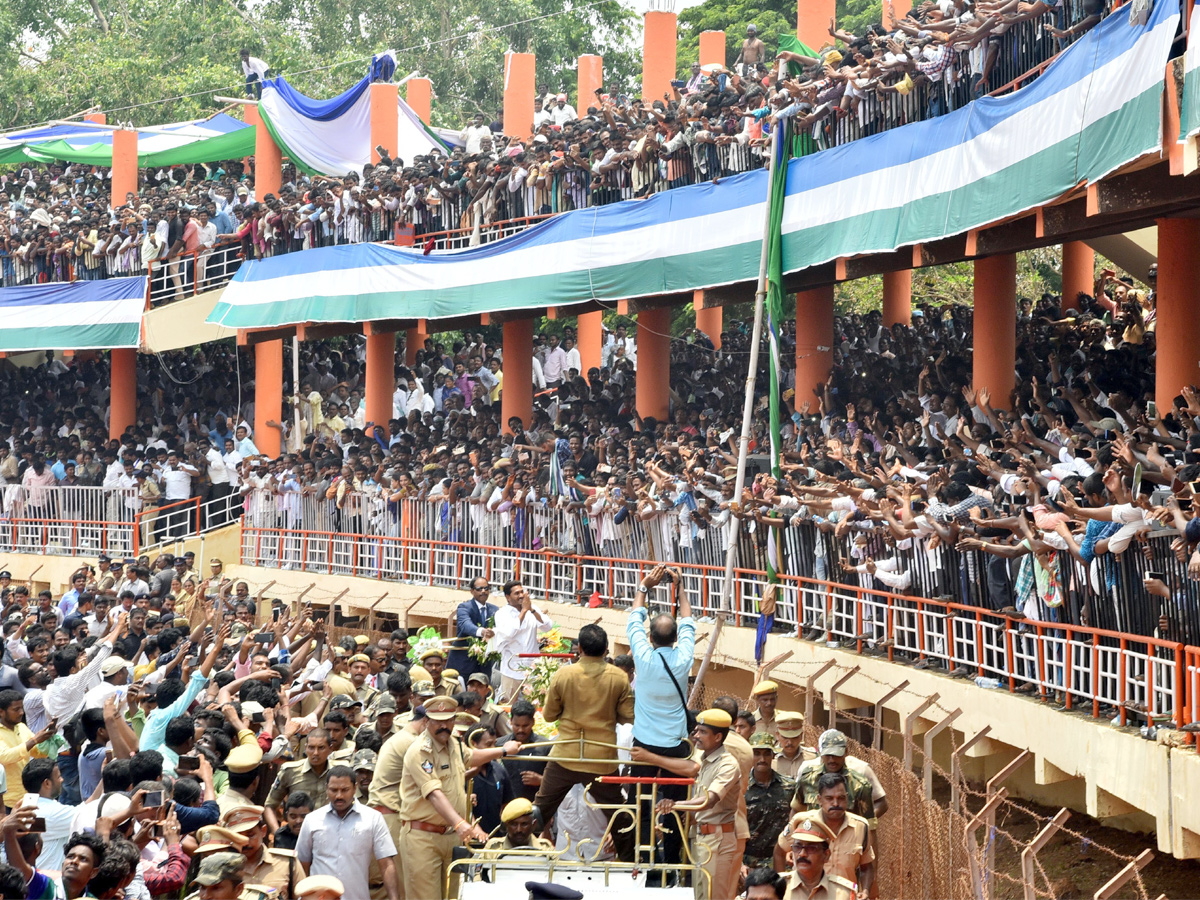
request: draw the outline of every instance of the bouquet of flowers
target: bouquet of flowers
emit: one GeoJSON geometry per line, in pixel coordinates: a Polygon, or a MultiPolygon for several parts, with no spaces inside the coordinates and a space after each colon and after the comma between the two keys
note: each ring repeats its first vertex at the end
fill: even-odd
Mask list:
{"type": "MultiPolygon", "coordinates": [[[[500,662],[501,654],[491,647],[491,641],[476,637],[471,637],[468,644],[468,655],[483,665],[500,662]]],[[[494,616],[487,618],[486,627],[494,630],[495,622],[494,616]]]]}
{"type": "Polygon", "coordinates": [[[422,654],[431,648],[441,650],[443,643],[440,631],[435,626],[427,626],[418,632],[416,636],[410,639],[410,648],[407,655],[410,660],[419,661],[422,654]]]}
{"type": "MultiPolygon", "coordinates": [[[[543,706],[551,679],[564,660],[552,657],[538,658],[528,672],[526,683],[531,698],[539,709],[543,706]]],[[[566,653],[570,651],[570,641],[564,638],[559,627],[555,626],[541,636],[539,640],[539,650],[544,653],[566,653]]]]}

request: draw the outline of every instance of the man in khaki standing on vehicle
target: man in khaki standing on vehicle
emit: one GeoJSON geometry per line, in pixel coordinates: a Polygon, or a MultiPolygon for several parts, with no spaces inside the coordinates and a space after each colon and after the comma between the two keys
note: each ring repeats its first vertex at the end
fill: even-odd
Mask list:
{"type": "Polygon", "coordinates": [[[518,753],[520,745],[512,740],[501,747],[468,749],[453,738],[454,722],[459,707],[454,698],[438,696],[426,701],[425,710],[429,721],[424,734],[411,745],[405,755],[403,776],[400,785],[401,854],[409,859],[404,868],[404,894],[411,900],[425,900],[457,896],[457,878],[453,879],[446,894],[446,874],[456,846],[463,840],[487,841],[486,833],[470,820],[465,780],[467,769],[518,753]]]}

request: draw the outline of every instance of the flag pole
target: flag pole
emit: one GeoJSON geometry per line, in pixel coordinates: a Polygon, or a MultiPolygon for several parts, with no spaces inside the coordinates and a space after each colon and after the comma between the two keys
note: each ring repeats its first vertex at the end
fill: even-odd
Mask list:
{"type": "MultiPolygon", "coordinates": [[[[776,157],[776,143],[778,135],[785,125],[779,121],[772,129],[768,144],[768,162],[766,184],[766,198],[763,222],[762,245],[755,298],[755,310],[741,429],[739,440],[736,478],[733,501],[740,504],[745,483],[745,475],[762,330],[770,249],[770,225],[772,210],[772,187],[776,157]]],[[[720,630],[727,615],[733,611],[733,578],[738,539],[737,517],[732,514],[728,524],[724,575],[715,627],[695,679],[689,701],[691,705],[697,701],[705,674],[710,663],[720,630]]]]}

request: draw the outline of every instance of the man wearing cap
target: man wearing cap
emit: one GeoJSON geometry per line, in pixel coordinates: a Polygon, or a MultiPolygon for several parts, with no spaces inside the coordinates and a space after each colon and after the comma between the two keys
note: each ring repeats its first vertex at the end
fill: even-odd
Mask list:
{"type": "Polygon", "coordinates": [[[840,772],[846,775],[849,806],[848,810],[868,820],[873,831],[877,828],[878,820],[888,809],[887,798],[873,771],[865,762],[847,754],[847,739],[843,733],[833,728],[822,733],[817,750],[819,757],[802,765],[797,780],[796,791],[792,803],[793,811],[818,809],[817,780],[827,772],[840,772]]]}
{"type": "Polygon", "coordinates": [[[794,814],[786,828],[781,832],[775,852],[776,867],[782,867],[788,845],[788,836],[806,821],[818,821],[834,836],[830,842],[830,854],[825,865],[826,872],[858,885],[860,896],[865,898],[869,894],[874,877],[874,853],[871,845],[869,825],[865,819],[846,810],[848,799],[844,773],[826,773],[817,781],[819,809],[794,814]]]}
{"type": "Polygon", "coordinates": [[[283,763],[265,800],[265,816],[272,831],[279,830],[279,817],[284,801],[294,791],[302,791],[311,797],[316,809],[326,804],[325,779],[329,766],[331,743],[328,732],[322,728],[315,728],[306,736],[304,752],[306,759],[283,763]]]}
{"type": "Polygon", "coordinates": [[[370,785],[377,762],[377,752],[367,749],[355,751],[351,761],[351,767],[354,771],[358,790],[357,799],[364,804],[368,803],[370,785]]]}
{"type": "Polygon", "coordinates": [[[529,851],[550,852],[554,850],[554,844],[534,834],[535,822],[532,803],[524,798],[516,798],[504,806],[500,818],[505,830],[505,836],[490,839],[484,847],[485,858],[495,858],[503,855],[503,851],[529,851]]]}
{"type": "Polygon", "coordinates": [[[788,880],[784,900],[856,900],[856,886],[836,876],[825,874],[825,866],[830,854],[830,846],[833,836],[821,822],[807,819],[790,835],[793,858],[793,868],[788,880]]]}
{"type": "Polygon", "coordinates": [[[777,714],[776,719],[779,751],[774,762],[775,770],[794,782],[798,776],[801,766],[807,761],[815,757],[815,754],[804,749],[801,744],[803,731],[804,718],[801,713],[786,711],[777,714]]]}
{"type": "Polygon", "coordinates": [[[693,787],[693,798],[685,801],[661,799],[656,810],[659,815],[669,815],[673,811],[693,813],[692,849],[708,877],[694,876],[694,894],[700,900],[735,897],[744,841],[736,836],[736,822],[742,778],[736,760],[724,748],[725,739],[732,726],[732,718],[725,710],[709,709],[697,715],[697,724],[692,735],[697,750],[691,761],[700,763],[693,787]]]}
{"type": "Polygon", "coordinates": [[[328,875],[314,875],[301,880],[295,887],[296,900],[340,900],[344,893],[344,886],[338,878],[328,875]]]}
{"type": "MultiPolygon", "coordinates": [[[[226,790],[217,797],[217,804],[222,814],[228,814],[239,808],[255,806],[251,798],[257,791],[260,777],[263,771],[270,771],[261,767],[263,755],[261,748],[254,740],[244,741],[229,751],[226,758],[226,768],[228,772],[228,784],[226,790]]],[[[248,732],[239,732],[239,738],[251,734],[248,732]]]]}
{"type": "Polygon", "coordinates": [[[122,693],[122,687],[127,684],[129,673],[129,663],[123,658],[116,656],[111,656],[102,663],[100,668],[101,682],[89,690],[84,696],[83,709],[102,709],[108,697],[122,693]]]}
{"type": "Polygon", "coordinates": [[[268,830],[263,817],[263,806],[241,806],[228,811],[221,816],[221,825],[230,831],[243,837],[246,842],[239,851],[246,860],[242,870],[244,882],[262,885],[275,889],[282,900],[289,900],[294,894],[294,885],[304,877],[294,855],[275,852],[265,846],[268,830]]]}
{"type": "Polygon", "coordinates": [[[242,870],[246,859],[239,853],[222,851],[211,854],[201,861],[194,883],[200,886],[200,891],[195,896],[203,900],[239,900],[243,883],[242,870]]]}
{"type": "Polygon", "coordinates": [[[349,671],[350,679],[354,686],[356,696],[364,708],[372,703],[379,693],[378,689],[371,685],[368,681],[371,674],[371,659],[367,654],[360,652],[349,657],[349,671]]]}
{"type": "Polygon", "coordinates": [[[396,722],[396,702],[391,694],[384,692],[376,699],[373,709],[374,720],[360,726],[355,734],[356,743],[365,732],[376,732],[385,740],[398,732],[398,726],[396,722]]]}
{"type": "MultiPolygon", "coordinates": [[[[385,824],[398,849],[402,849],[400,838],[401,824],[399,813],[401,804],[400,789],[404,768],[404,758],[408,750],[417,739],[424,734],[427,724],[423,707],[418,706],[411,719],[394,735],[385,741],[378,754],[367,803],[383,815],[385,824]]],[[[404,868],[403,853],[396,856],[397,878],[402,894],[404,891],[404,868]]],[[[432,684],[424,682],[430,688],[424,699],[432,698],[432,684]]]]}
{"type": "Polygon", "coordinates": [[[486,834],[469,820],[469,803],[465,785],[466,769],[514,754],[520,749],[513,740],[500,747],[467,749],[453,739],[453,726],[459,704],[451,697],[433,697],[424,704],[428,722],[425,733],[405,752],[403,775],[400,786],[401,854],[422,864],[405,866],[405,895],[414,900],[458,895],[455,877],[448,894],[444,893],[446,869],[459,842],[471,839],[486,841],[486,834]]]}
{"type": "Polygon", "coordinates": [[[467,690],[480,696],[484,702],[479,718],[479,724],[489,727],[498,737],[510,733],[510,723],[505,711],[496,706],[490,699],[492,692],[490,681],[487,675],[482,672],[474,672],[467,679],[467,690]]]}
{"type": "Polygon", "coordinates": [[[759,712],[755,733],[768,732],[778,739],[778,730],[775,715],[778,699],[778,685],[775,681],[765,680],[756,685],[751,691],[751,695],[757,704],[759,712]]]}
{"type": "Polygon", "coordinates": [[[433,683],[438,694],[444,694],[444,690],[440,686],[442,682],[442,673],[446,665],[446,657],[445,652],[438,648],[429,648],[422,652],[419,658],[420,665],[428,674],[430,679],[433,683]]]}
{"type": "Polygon", "coordinates": [[[754,734],[750,741],[754,759],[749,786],[745,796],[750,837],[743,852],[743,864],[749,867],[773,865],[775,844],[780,833],[786,828],[791,817],[790,801],[794,790],[794,782],[780,774],[773,766],[778,746],[776,739],[768,733],[754,734]]]}

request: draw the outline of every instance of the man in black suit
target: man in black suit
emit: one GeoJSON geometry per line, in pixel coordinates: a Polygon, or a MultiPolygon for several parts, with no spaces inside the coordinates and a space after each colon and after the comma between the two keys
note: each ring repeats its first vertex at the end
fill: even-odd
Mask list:
{"type": "Polygon", "coordinates": [[[487,625],[499,608],[487,602],[490,587],[487,578],[477,577],[470,582],[471,599],[459,604],[456,614],[456,633],[459,639],[455,641],[450,650],[447,666],[458,671],[464,682],[474,672],[482,672],[491,677],[493,664],[483,665],[468,653],[469,642],[466,638],[490,639],[495,632],[487,625]]]}

